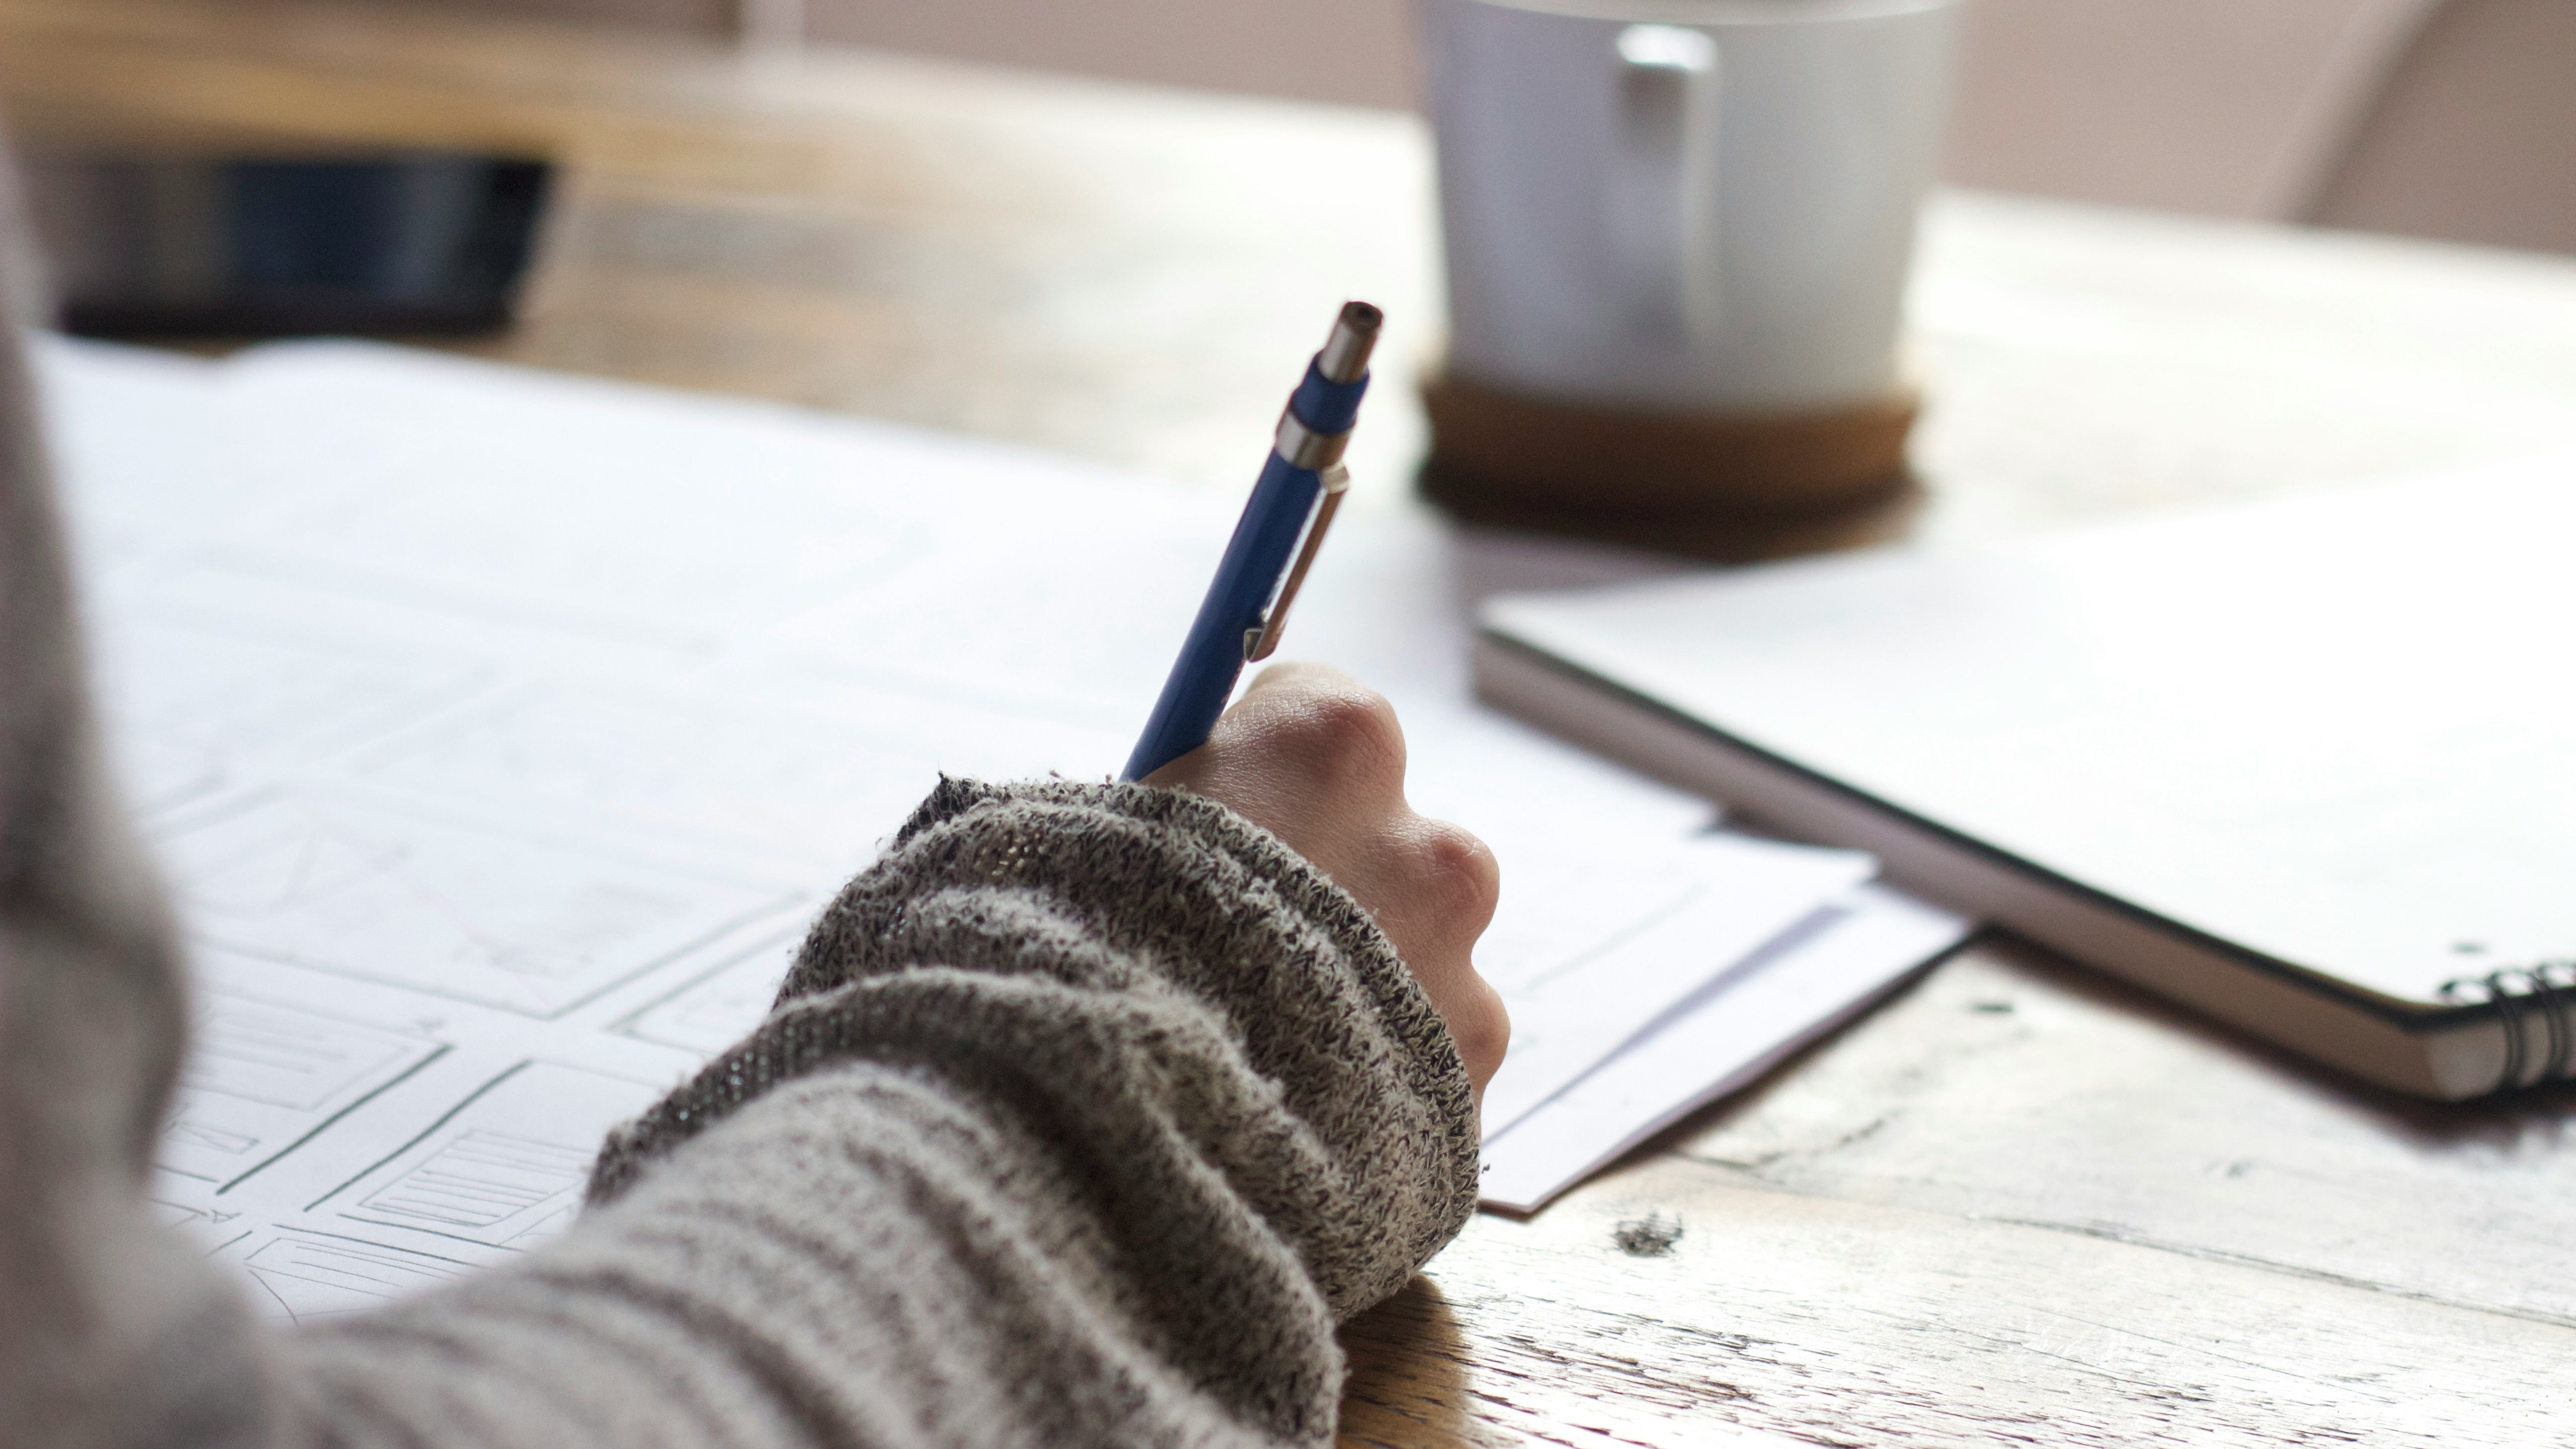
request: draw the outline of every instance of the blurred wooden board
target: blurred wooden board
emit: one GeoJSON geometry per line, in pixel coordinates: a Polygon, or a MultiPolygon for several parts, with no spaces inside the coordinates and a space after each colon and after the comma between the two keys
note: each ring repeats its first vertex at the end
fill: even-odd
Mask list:
{"type": "MultiPolygon", "coordinates": [[[[1027,441],[1212,486],[1243,487],[1297,368],[1346,295],[1369,296],[1393,316],[1385,347],[1397,364],[1423,348],[1434,324],[1428,214],[1408,202],[1428,188],[1428,160],[1407,119],[1292,103],[1226,102],[865,55],[749,56],[708,45],[438,12],[70,0],[0,6],[0,90],[24,142],[167,135],[479,146],[548,153],[567,163],[567,194],[542,251],[526,326],[472,351],[515,362],[774,398],[1027,441]]],[[[1351,461],[1384,494],[1419,444],[1418,411],[1389,387],[1351,461]]]]}
{"type": "MultiPolygon", "coordinates": [[[[2445,1111],[2354,1090],[2027,949],[2002,943],[1961,954],[1887,1009],[1528,1223],[1481,1217],[1408,1293],[1352,1326],[1346,1444],[1699,1444],[1765,1431],[1803,1443],[2565,1444],[2576,1410],[2576,1091],[2445,1111]],[[1665,1256],[1622,1252],[1614,1229],[1655,1214],[1683,1231],[1665,1256]]],[[[178,134],[541,148],[569,162],[569,185],[522,330],[469,349],[509,361],[789,400],[1027,442],[1222,491],[1242,488],[1299,355],[1342,296],[1368,295],[1393,316],[1384,376],[1397,381],[1437,348],[1439,303],[1427,138],[1409,116],[1132,89],[846,53],[750,58],[707,47],[428,12],[131,0],[0,0],[0,92],[20,133],[42,140],[178,134]]],[[[1915,456],[1926,485],[1908,506],[1780,546],[1905,534],[1939,544],[2130,511],[2265,496],[2510,454],[2576,436],[2576,266],[2561,260],[1955,195],[1931,214],[1913,315],[1929,406],[1915,456]]],[[[1387,386],[1354,453],[1362,507],[1401,508],[1423,434],[1407,388],[1387,386]]]]}

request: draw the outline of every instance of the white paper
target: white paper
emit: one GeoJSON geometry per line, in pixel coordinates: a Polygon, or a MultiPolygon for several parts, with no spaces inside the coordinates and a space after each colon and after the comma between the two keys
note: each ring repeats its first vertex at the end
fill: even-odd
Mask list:
{"type": "Polygon", "coordinates": [[[1711,836],[1667,847],[1649,861],[1633,850],[1609,851],[1607,860],[1537,871],[1533,888],[1497,912],[1492,942],[1478,957],[1513,1015],[1513,1042],[1484,1099],[1484,1131],[1489,1138],[1505,1130],[1729,967],[1876,872],[1872,857],[1731,836],[1711,836]],[[1521,899],[1535,903],[1527,914],[1511,909],[1521,899]]]}
{"type": "MultiPolygon", "coordinates": [[[[762,1018],[809,920],[943,773],[1105,778],[1140,726],[1236,510],[1057,459],[764,405],[654,392],[348,343],[254,349],[220,365],[58,342],[42,348],[116,761],[184,916],[197,982],[196,1045],[159,1156],[154,1201],[245,1274],[270,1312],[301,1318],[356,1310],[525,1250],[569,1221],[602,1132],[639,1111],[762,1018]]],[[[1869,874],[1868,858],[1709,833],[1711,808],[1471,706],[1461,661],[1478,546],[1401,511],[1360,512],[1330,544],[1289,628],[1290,653],[1335,660],[1394,698],[1412,743],[1411,798],[1485,836],[1505,864],[1505,901],[1479,959],[1513,1004],[1522,1040],[1488,1104],[1534,1108],[1768,939],[1869,874]]]]}
{"type": "Polygon", "coordinates": [[[1966,937],[1973,923],[1884,887],[1866,884],[1821,910],[1691,998],[1612,1058],[1486,1142],[1480,1196],[1488,1205],[1530,1212],[1694,1110],[1753,1082],[1790,1055],[1857,1013],[1966,937]]]}

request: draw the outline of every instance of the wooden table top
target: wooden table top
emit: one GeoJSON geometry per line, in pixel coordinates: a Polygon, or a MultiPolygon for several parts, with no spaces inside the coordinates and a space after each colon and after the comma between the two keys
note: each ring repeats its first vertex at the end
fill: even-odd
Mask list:
{"type": "MultiPolygon", "coordinates": [[[[2443,1110],[2352,1087],[2027,947],[1996,941],[1957,955],[1891,1006],[1528,1222],[1482,1216],[1405,1294],[1351,1326],[1345,1444],[1695,1444],[1769,1433],[1813,1443],[2563,1444],[2576,1439],[2576,1089],[2443,1110]],[[1683,1225],[1669,1253],[1630,1255],[1614,1229],[1653,1213],[1683,1225]]],[[[0,0],[0,91],[21,137],[180,133],[542,148],[570,165],[525,327],[468,350],[516,362],[775,398],[1028,442],[1210,489],[1237,489],[1281,398],[1280,370],[1347,294],[1388,307],[1392,377],[1436,348],[1439,307],[1427,137],[1411,117],[1125,88],[849,54],[759,57],[484,18],[182,0],[0,0]]],[[[1935,544],[2150,508],[2292,492],[2523,451],[2576,434],[2576,263],[1954,194],[1931,211],[1913,317],[1932,407],[1916,450],[1928,491],[1902,530],[1935,544]]],[[[1362,481],[1407,477],[1424,437],[1408,388],[1383,387],[1353,461],[1362,481]]],[[[1366,490],[1369,508],[1417,507],[1392,486],[1366,490]]]]}

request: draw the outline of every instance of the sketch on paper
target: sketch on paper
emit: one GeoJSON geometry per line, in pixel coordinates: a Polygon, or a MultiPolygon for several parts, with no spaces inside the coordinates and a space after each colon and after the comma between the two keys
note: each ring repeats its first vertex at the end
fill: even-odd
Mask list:
{"type": "Polygon", "coordinates": [[[586,1177],[594,1152],[552,1142],[480,1130],[467,1130],[450,1139],[429,1157],[363,1199],[351,1214],[376,1222],[472,1236],[497,1246],[516,1246],[528,1238],[546,1236],[575,1205],[568,1200],[586,1177]]]}
{"type": "Polygon", "coordinates": [[[245,764],[291,757],[302,763],[422,711],[466,696],[488,677],[488,670],[413,650],[368,649],[351,641],[330,641],[264,621],[214,619],[197,610],[184,614],[148,598],[115,610],[115,627],[100,631],[96,674],[115,758],[130,799],[148,814],[235,784],[245,764]]]}
{"type": "Polygon", "coordinates": [[[218,988],[200,990],[191,1048],[156,1157],[163,1171],[224,1185],[239,1181],[336,1117],[442,1052],[443,1045],[423,1034],[365,1023],[218,988]]]}
{"type": "Polygon", "coordinates": [[[729,928],[786,905],[794,893],[352,799],[281,790],[169,832],[160,843],[191,927],[201,938],[248,954],[541,1017],[559,1013],[729,928]]]}
{"type": "Polygon", "coordinates": [[[336,1230],[383,1242],[388,1228],[404,1235],[398,1244],[488,1260],[492,1250],[518,1252],[560,1232],[577,1213],[600,1142],[612,1126],[644,1111],[665,1089],[556,1063],[530,1062],[516,1065],[491,1080],[421,1136],[313,1204],[306,1218],[330,1220],[336,1230]]]}
{"type": "Polygon", "coordinates": [[[487,702],[358,753],[350,768],[367,782],[438,796],[457,795],[529,803],[587,821],[628,820],[693,840],[728,837],[831,873],[855,870],[898,828],[945,770],[972,773],[996,756],[980,737],[1010,733],[995,725],[940,717],[922,701],[883,696],[838,716],[765,698],[625,687],[551,684],[487,702]]]}
{"type": "Polygon", "coordinates": [[[198,1204],[177,1201],[178,1194],[166,1193],[158,1188],[146,1201],[146,1208],[155,1220],[166,1226],[180,1229],[196,1240],[206,1252],[217,1253],[250,1237],[259,1226],[240,1211],[228,1210],[209,1202],[198,1204]]]}
{"type": "Polygon", "coordinates": [[[255,353],[232,369],[233,404],[244,411],[289,410],[297,425],[263,440],[262,457],[274,471],[331,482],[224,545],[244,568],[354,595],[404,599],[461,617],[700,649],[744,628],[917,563],[936,543],[888,491],[849,486],[853,452],[837,427],[778,412],[756,436],[704,425],[698,415],[741,408],[672,394],[648,399],[579,380],[524,371],[495,389],[488,368],[364,345],[322,343],[255,353]]]}
{"type": "Polygon", "coordinates": [[[616,1029],[629,1035],[711,1057],[739,1042],[767,1016],[804,935],[800,928],[768,936],[629,1018],[616,1029]]]}
{"type": "Polygon", "coordinates": [[[261,1295],[254,1306],[297,1323],[383,1307],[387,1302],[467,1275],[473,1265],[425,1253],[346,1237],[306,1231],[286,1231],[250,1251],[240,1263],[261,1295]]]}
{"type": "MultiPolygon", "coordinates": [[[[1013,527],[977,534],[972,545],[940,554],[940,587],[928,590],[901,576],[850,592],[778,624],[769,637],[799,665],[839,677],[882,681],[929,699],[1044,718],[1080,730],[1133,735],[1140,700],[1154,697],[1179,636],[1176,622],[1190,618],[1209,559],[1225,539],[1225,516],[1193,502],[1121,511],[1114,531],[1098,528],[1099,498],[1037,496],[1012,500],[1013,527]],[[1083,537],[1087,574],[1114,583],[1069,589],[1059,558],[1065,537],[1083,537]]],[[[1096,770],[1114,768],[1115,757],[1103,756],[1096,770]]]]}

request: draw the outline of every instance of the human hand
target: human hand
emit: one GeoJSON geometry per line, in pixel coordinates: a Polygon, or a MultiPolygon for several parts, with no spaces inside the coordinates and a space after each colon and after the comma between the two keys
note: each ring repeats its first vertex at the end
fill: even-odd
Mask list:
{"type": "Polygon", "coordinates": [[[1351,894],[1375,918],[1451,1030],[1479,1101],[1509,1042],[1509,1019],[1498,993],[1474,970],[1470,951],[1498,904],[1499,868],[1491,851],[1470,832],[1414,813],[1404,798],[1405,741],[1390,703],[1332,668],[1308,663],[1282,663],[1265,670],[1218,722],[1207,744],[1147,775],[1144,783],[1184,788],[1225,804],[1276,835],[1351,894]]]}

